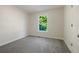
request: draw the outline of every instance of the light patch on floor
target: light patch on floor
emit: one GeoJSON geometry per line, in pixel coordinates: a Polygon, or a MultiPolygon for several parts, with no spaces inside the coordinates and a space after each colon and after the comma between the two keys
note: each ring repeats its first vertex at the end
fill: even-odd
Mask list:
{"type": "Polygon", "coordinates": [[[63,40],[59,40],[47,38],[38,37],[28,36],[30,37],[26,37],[22,39],[16,41],[8,44],[0,47],[0,53],[69,53],[70,52],[66,46],[63,40]]]}

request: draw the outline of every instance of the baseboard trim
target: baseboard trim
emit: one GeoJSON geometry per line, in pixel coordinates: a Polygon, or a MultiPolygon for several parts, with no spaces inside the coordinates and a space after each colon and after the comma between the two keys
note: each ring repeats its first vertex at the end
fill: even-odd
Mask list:
{"type": "Polygon", "coordinates": [[[18,38],[16,38],[10,41],[8,41],[4,43],[0,44],[0,46],[2,46],[8,44],[17,40],[23,39],[24,38],[29,36],[27,34],[26,36],[22,36],[18,38]]]}
{"type": "Polygon", "coordinates": [[[65,45],[67,46],[71,54],[72,53],[73,53],[69,47],[66,41],[64,40],[65,45]]]}
{"type": "Polygon", "coordinates": [[[29,35],[27,36],[38,37],[43,38],[52,39],[63,40],[64,40],[64,38],[60,39],[61,38],[52,38],[40,36],[33,35],[29,35]]]}
{"type": "Polygon", "coordinates": [[[52,38],[44,37],[40,36],[30,35],[25,35],[27,36],[22,36],[18,38],[14,39],[10,41],[8,41],[4,43],[0,44],[0,46],[2,46],[8,44],[17,40],[23,39],[23,38],[31,36],[34,37],[39,37],[43,38],[54,39],[62,40],[64,39],[52,38]]]}

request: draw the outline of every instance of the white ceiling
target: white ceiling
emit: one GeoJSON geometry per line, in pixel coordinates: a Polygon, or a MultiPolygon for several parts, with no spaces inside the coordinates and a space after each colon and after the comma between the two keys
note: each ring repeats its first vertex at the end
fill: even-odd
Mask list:
{"type": "Polygon", "coordinates": [[[63,7],[63,5],[17,5],[16,7],[21,9],[29,13],[32,13],[42,11],[50,9],[63,7]]]}

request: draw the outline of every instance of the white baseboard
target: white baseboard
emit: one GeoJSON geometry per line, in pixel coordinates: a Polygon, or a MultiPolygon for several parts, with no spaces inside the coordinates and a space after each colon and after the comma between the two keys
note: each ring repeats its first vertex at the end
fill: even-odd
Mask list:
{"type": "MultiPolygon", "coordinates": [[[[64,40],[64,38],[60,38],[54,37],[50,39],[53,39],[64,40]]],[[[28,35],[31,36],[42,37],[44,36],[42,36],[32,35],[28,35]]],[[[49,38],[51,37],[43,37],[45,38],[49,38]]]]}
{"type": "Polygon", "coordinates": [[[0,45],[1,46],[8,44],[17,40],[19,40],[23,38],[28,36],[29,35],[24,36],[26,35],[19,37],[9,41],[5,42],[1,44],[0,45]]]}
{"type": "MultiPolygon", "coordinates": [[[[26,35],[19,37],[9,41],[5,42],[1,44],[0,45],[1,46],[8,44],[17,40],[19,40],[25,37],[30,36],[30,35],[29,35],[24,36],[26,35]]],[[[56,38],[54,39],[58,39],[62,40],[64,39],[56,38]]],[[[35,35],[31,35],[32,37],[33,36],[35,35]]],[[[46,38],[48,38],[47,36],[46,38]]],[[[41,36],[40,35],[40,37],[41,37],[41,36]]]]}
{"type": "Polygon", "coordinates": [[[73,53],[73,52],[70,48],[66,41],[64,39],[64,42],[68,48],[71,53],[73,53]]]}

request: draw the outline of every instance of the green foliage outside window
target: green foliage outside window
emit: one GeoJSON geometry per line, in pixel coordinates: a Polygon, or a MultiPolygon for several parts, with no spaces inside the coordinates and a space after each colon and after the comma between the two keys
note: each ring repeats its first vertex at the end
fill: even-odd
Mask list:
{"type": "Polygon", "coordinates": [[[39,31],[47,31],[47,24],[48,26],[47,21],[47,16],[39,16],[39,31]]]}

